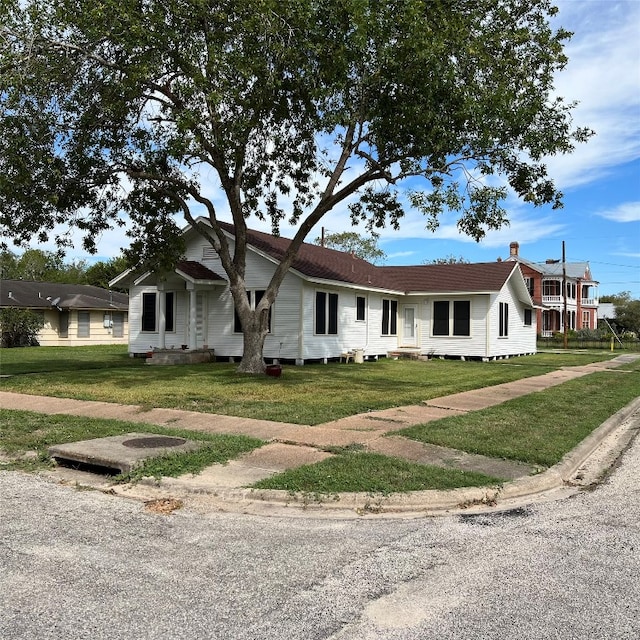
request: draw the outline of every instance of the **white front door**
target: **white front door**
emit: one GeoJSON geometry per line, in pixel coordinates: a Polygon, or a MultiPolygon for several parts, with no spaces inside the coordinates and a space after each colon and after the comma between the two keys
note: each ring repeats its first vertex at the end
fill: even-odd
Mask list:
{"type": "Polygon", "coordinates": [[[415,347],[418,345],[417,338],[417,331],[416,308],[415,306],[403,306],[403,320],[402,327],[401,346],[408,347],[415,347]]]}

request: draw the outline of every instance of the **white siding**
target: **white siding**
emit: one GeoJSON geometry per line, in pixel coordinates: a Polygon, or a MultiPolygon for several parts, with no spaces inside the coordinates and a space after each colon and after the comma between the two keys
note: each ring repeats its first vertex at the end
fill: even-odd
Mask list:
{"type": "Polygon", "coordinates": [[[485,357],[487,353],[487,340],[485,320],[488,306],[488,295],[439,295],[422,299],[422,322],[420,331],[422,351],[438,356],[471,357],[485,357]],[[433,335],[433,305],[434,301],[470,301],[470,336],[443,336],[433,335]]]}

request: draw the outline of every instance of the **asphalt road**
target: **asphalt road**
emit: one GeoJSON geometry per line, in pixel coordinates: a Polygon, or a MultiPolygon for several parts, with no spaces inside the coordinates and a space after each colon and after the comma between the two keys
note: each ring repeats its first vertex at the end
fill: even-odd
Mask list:
{"type": "Polygon", "coordinates": [[[93,491],[79,491],[14,472],[0,472],[0,639],[222,639],[335,640],[524,639],[637,639],[640,635],[640,438],[636,440],[609,479],[595,490],[556,502],[535,505],[502,514],[410,519],[386,519],[368,516],[357,519],[273,518],[221,513],[202,514],[179,509],[170,516],[147,513],[139,503],[93,491]]]}

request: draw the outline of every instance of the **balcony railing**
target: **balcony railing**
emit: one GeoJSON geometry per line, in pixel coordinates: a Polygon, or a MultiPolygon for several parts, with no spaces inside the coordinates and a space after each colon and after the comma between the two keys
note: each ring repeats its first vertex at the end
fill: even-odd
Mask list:
{"type": "Polygon", "coordinates": [[[597,298],[582,298],[581,301],[582,306],[597,306],[599,303],[599,299],[597,298]]]}
{"type": "Polygon", "coordinates": [[[542,298],[542,302],[545,303],[558,303],[562,302],[562,296],[556,295],[543,295],[542,298]]]}
{"type": "MultiPolygon", "coordinates": [[[[542,302],[546,304],[560,304],[564,302],[563,296],[559,295],[542,295],[542,302]]],[[[597,306],[599,303],[599,298],[582,298],[580,302],[582,306],[597,306]]],[[[578,301],[572,298],[568,298],[567,301],[568,305],[575,306],[578,301]]]]}

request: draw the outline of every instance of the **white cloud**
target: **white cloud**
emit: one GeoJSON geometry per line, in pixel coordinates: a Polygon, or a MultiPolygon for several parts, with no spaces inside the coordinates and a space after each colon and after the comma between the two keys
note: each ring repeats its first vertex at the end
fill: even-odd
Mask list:
{"type": "Polygon", "coordinates": [[[637,72],[637,62],[640,57],[640,40],[638,32],[640,21],[640,3],[634,0],[615,2],[608,0],[593,0],[586,2],[564,0],[558,3],[560,10],[556,22],[575,33],[566,48],[570,63],[556,78],[557,93],[569,101],[577,100],[579,104],[573,113],[576,126],[588,126],[597,133],[588,143],[579,145],[571,155],[549,157],[548,166],[561,189],[589,183],[609,173],[616,165],[640,158],[640,76],[637,72]]]}
{"type": "Polygon", "coordinates": [[[621,223],[636,222],[640,222],[640,201],[621,203],[613,209],[609,209],[596,212],[596,214],[606,219],[621,223]]]}

